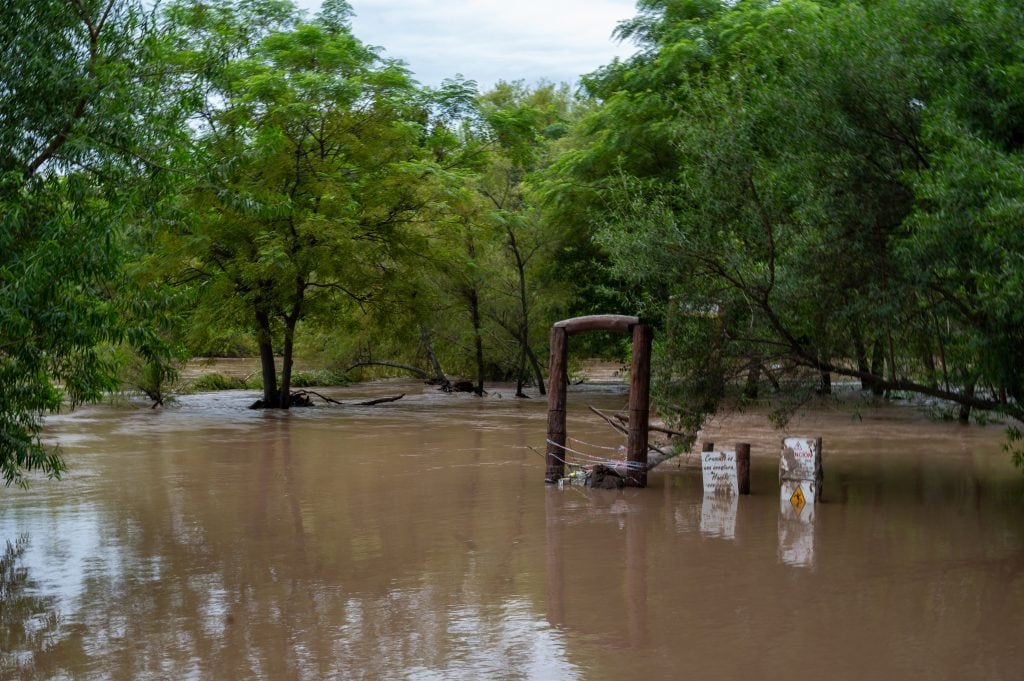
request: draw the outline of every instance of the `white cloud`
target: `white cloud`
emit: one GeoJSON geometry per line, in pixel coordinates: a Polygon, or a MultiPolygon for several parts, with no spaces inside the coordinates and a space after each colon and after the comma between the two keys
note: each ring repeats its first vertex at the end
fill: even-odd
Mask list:
{"type": "MultiPolygon", "coordinates": [[[[572,81],[619,56],[627,56],[634,51],[633,45],[614,42],[611,35],[617,23],[635,14],[634,0],[465,0],[458,1],[395,0],[350,0],[356,15],[353,21],[353,31],[362,41],[385,48],[385,56],[405,60],[423,84],[437,85],[442,79],[460,73],[479,82],[483,89],[500,79],[572,81]]],[[[313,11],[319,6],[318,0],[306,0],[299,3],[313,11]]]]}

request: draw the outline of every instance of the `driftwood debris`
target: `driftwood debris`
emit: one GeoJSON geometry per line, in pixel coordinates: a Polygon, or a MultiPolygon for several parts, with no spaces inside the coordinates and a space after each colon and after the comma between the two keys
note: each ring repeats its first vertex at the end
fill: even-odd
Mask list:
{"type": "MultiPolygon", "coordinates": [[[[303,391],[292,392],[289,396],[289,408],[302,407],[310,407],[314,404],[307,394],[313,391],[303,391]]],[[[255,410],[268,408],[267,402],[261,398],[252,403],[248,408],[255,410]]],[[[324,397],[319,395],[317,396],[324,397]]]]}
{"type": "MultiPolygon", "coordinates": [[[[371,406],[393,402],[402,399],[406,394],[404,393],[394,396],[373,399],[360,402],[350,402],[348,403],[333,399],[318,392],[310,390],[299,390],[290,394],[290,407],[309,407],[313,406],[311,395],[318,397],[327,403],[342,406],[371,406]]],[[[265,408],[265,402],[261,399],[253,403],[249,408],[252,409],[261,409],[265,408]]]]}
{"type": "MultiPolygon", "coordinates": [[[[302,390],[292,393],[293,400],[297,396],[305,397],[308,401],[308,395],[314,395],[320,398],[326,402],[335,404],[342,405],[343,403],[311,390],[302,390]]],[[[311,400],[310,404],[302,406],[311,406],[311,400]]]]}
{"type": "Polygon", "coordinates": [[[357,406],[370,406],[387,403],[393,402],[398,400],[404,397],[405,393],[395,396],[374,399],[362,402],[357,403],[357,406]]]}

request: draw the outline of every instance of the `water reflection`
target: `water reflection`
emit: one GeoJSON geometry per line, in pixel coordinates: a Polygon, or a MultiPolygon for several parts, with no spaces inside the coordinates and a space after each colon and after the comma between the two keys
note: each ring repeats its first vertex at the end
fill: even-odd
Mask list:
{"type": "MultiPolygon", "coordinates": [[[[951,431],[929,440],[935,426],[890,420],[860,431],[838,416],[807,430],[830,433],[829,498],[806,524],[780,510],[777,461],[778,437],[773,430],[733,420],[728,436],[754,443],[751,496],[733,500],[703,497],[700,470],[671,467],[652,475],[648,490],[558,490],[540,484],[542,462],[526,448],[544,437],[546,414],[543,401],[421,395],[388,385],[380,393],[411,392],[386,410],[326,409],[285,416],[244,413],[228,426],[189,405],[161,414],[98,409],[58,423],[68,437],[69,479],[7,494],[0,509],[0,541],[26,531],[32,536],[17,558],[22,596],[44,600],[20,609],[3,600],[0,615],[61,612],[58,629],[36,648],[30,625],[11,649],[30,652],[39,677],[160,679],[481,678],[676,678],[694,669],[707,678],[789,678],[791,650],[800,649],[806,668],[828,668],[830,678],[1016,678],[1024,639],[1024,533],[1019,522],[1024,486],[999,451],[1000,431],[951,431]],[[815,607],[791,622],[792,607],[813,592],[815,607]],[[794,551],[800,531],[810,531],[810,560],[794,551]],[[922,459],[909,457],[898,442],[921,442],[922,459]],[[863,650],[881,651],[865,661],[863,650]]],[[[569,429],[601,431],[581,404],[569,429]]],[[[16,676],[8,653],[0,677],[16,676]]]]}
{"type": "Polygon", "coordinates": [[[734,540],[736,535],[736,527],[739,494],[705,494],[703,498],[700,523],[700,531],[702,536],[734,540]]]}
{"type": "Polygon", "coordinates": [[[80,632],[64,627],[56,607],[57,598],[38,596],[38,586],[22,561],[30,544],[28,534],[22,534],[13,540],[5,540],[5,547],[0,556],[0,676],[16,678],[42,678],[52,676],[60,668],[47,663],[47,653],[59,650],[62,657],[69,655],[73,657],[83,655],[80,632]]]}
{"type": "MultiPolygon", "coordinates": [[[[614,620],[625,624],[625,637],[615,632],[588,631],[592,635],[604,638],[617,649],[627,647],[635,649],[645,647],[648,641],[648,602],[649,560],[647,532],[651,519],[643,491],[633,490],[614,491],[584,488],[567,488],[563,490],[551,487],[545,493],[546,534],[545,557],[548,622],[556,626],[566,626],[569,604],[583,598],[580,608],[583,612],[599,611],[616,613],[614,620]],[[592,542],[600,560],[588,565],[576,565],[572,557],[581,541],[592,542]],[[568,559],[572,565],[567,574],[566,565],[568,559]]],[[[577,612],[570,612],[571,620],[578,625],[580,618],[577,612]]],[[[600,618],[592,621],[590,627],[607,620],[600,618]]]]}
{"type": "Polygon", "coordinates": [[[778,525],[778,557],[781,562],[792,567],[807,568],[814,566],[815,558],[814,525],[815,503],[794,503],[788,498],[782,498],[780,502],[778,525]]]}
{"type": "Polygon", "coordinates": [[[437,656],[434,665],[412,663],[401,675],[405,678],[420,680],[505,678],[522,679],[565,679],[570,681],[581,677],[579,668],[567,659],[565,642],[562,633],[536,618],[529,603],[519,598],[498,604],[492,613],[478,606],[456,608],[448,613],[445,624],[450,640],[443,656],[437,656]]]}

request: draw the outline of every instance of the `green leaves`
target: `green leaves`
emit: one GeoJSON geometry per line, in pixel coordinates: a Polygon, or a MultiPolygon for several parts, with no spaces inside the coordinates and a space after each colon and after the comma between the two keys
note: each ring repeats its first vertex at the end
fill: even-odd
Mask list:
{"type": "Polygon", "coordinates": [[[141,5],[125,0],[15,2],[5,2],[0,23],[0,48],[5,65],[0,82],[0,248],[0,470],[6,483],[27,484],[27,472],[37,470],[56,477],[65,469],[57,451],[44,447],[38,438],[42,416],[71,404],[98,399],[117,386],[114,368],[96,348],[103,343],[147,344],[153,357],[161,352],[139,310],[150,294],[127,277],[128,235],[135,237],[144,211],[155,215],[167,179],[150,183],[164,157],[166,124],[174,112],[158,105],[161,71],[151,60],[161,54],[150,17],[141,5]]]}
{"type": "Polygon", "coordinates": [[[1020,75],[1022,12],[1018,4],[1003,1],[823,2],[784,0],[780,2],[642,2],[640,16],[622,27],[620,34],[637,39],[644,50],[631,60],[614,63],[585,80],[589,92],[603,101],[578,128],[574,150],[559,161],[547,184],[548,203],[559,220],[581,215],[601,226],[595,237],[610,258],[613,274],[641,289],[644,308],[675,331],[663,354],[665,399],[691,391],[696,415],[714,409],[717,398],[743,386],[743,376],[769,376],[779,393],[797,395],[823,371],[861,378],[866,386],[885,385],[1024,417],[1018,398],[1024,366],[1020,358],[1022,223],[1020,75]],[[719,337],[713,341],[699,321],[671,321],[706,309],[718,309],[719,337]]]}
{"type": "MultiPolygon", "coordinates": [[[[170,247],[177,252],[184,271],[202,271],[201,285],[194,288],[199,307],[192,321],[221,323],[226,312],[236,326],[253,328],[266,366],[274,365],[274,344],[284,343],[283,391],[287,391],[294,335],[301,320],[336,319],[353,303],[361,305],[377,296],[403,256],[403,244],[417,237],[415,223],[429,200],[423,193],[432,180],[420,142],[423,112],[420,96],[404,68],[385,61],[351,35],[347,25],[348,6],[330,2],[316,20],[308,23],[295,7],[217,4],[214,15],[204,15],[193,2],[174,4],[167,15],[170,33],[200,56],[189,63],[203,67],[180,75],[182,89],[203,92],[195,117],[204,122],[193,136],[197,163],[216,169],[190,187],[184,226],[170,247]],[[252,41],[236,41],[233,27],[251,23],[253,11],[269,19],[252,41]]],[[[273,371],[263,377],[266,402],[279,404],[273,371]]]]}

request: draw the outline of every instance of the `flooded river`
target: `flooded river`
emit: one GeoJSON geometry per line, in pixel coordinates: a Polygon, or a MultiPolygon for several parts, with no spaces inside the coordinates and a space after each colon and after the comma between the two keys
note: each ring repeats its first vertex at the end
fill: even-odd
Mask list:
{"type": "MultiPolygon", "coordinates": [[[[389,382],[331,390],[342,401],[409,392],[401,401],[377,406],[318,407],[284,414],[248,411],[251,391],[188,396],[171,408],[92,407],[50,419],[46,436],[61,444],[71,471],[62,482],[35,481],[30,490],[0,490],[0,678],[115,679],[1021,679],[1024,661],[1024,483],[1001,450],[1002,429],[932,422],[906,408],[865,409],[857,420],[848,411],[819,409],[794,421],[790,434],[824,437],[825,498],[804,521],[787,516],[778,495],[777,460],[781,435],[756,414],[734,416],[714,425],[705,436],[729,448],[736,440],[753,444],[752,495],[734,500],[703,498],[696,458],[655,470],[647,490],[562,490],[544,485],[542,458],[547,413],[542,400],[439,394],[412,382],[389,382]]],[[[594,454],[622,440],[584,406],[621,408],[627,399],[617,388],[582,387],[570,392],[569,435],[594,454]]]]}

